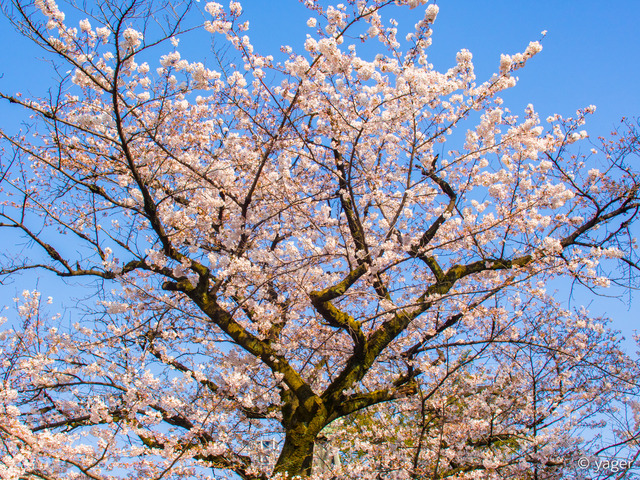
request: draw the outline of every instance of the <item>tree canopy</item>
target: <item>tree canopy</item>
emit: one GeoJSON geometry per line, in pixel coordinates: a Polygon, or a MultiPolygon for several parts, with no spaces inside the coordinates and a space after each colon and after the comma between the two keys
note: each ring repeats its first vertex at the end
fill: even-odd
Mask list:
{"type": "Polygon", "coordinates": [[[562,307],[547,287],[556,278],[593,288],[633,282],[637,259],[632,229],[639,210],[636,125],[626,120],[612,139],[591,144],[583,125],[595,106],[541,120],[531,104],[519,117],[502,104],[501,92],[516,85],[515,73],[543,48],[535,41],[521,53],[502,56],[496,74],[477,81],[470,51],[462,50],[448,72],[435,71],[427,56],[438,7],[421,0],[350,0],[335,6],[308,0],[310,34],[301,53],[284,47],[282,59],[258,53],[251,42],[240,4],[104,0],[79,11],[77,5],[58,6],[53,0],[13,1],[6,11],[16,28],[49,54],[62,74],[45,99],[1,91],[0,98],[31,113],[34,127],[13,135],[0,130],[0,228],[29,242],[29,250],[3,252],[2,279],[36,268],[94,292],[71,323],[47,312],[40,292],[25,291],[12,329],[3,334],[0,401],[0,478],[22,479],[209,478],[224,472],[248,480],[312,475],[318,478],[559,478],[573,470],[579,456],[623,453],[638,439],[637,363],[623,351],[606,321],[562,307]],[[214,37],[215,60],[209,64],[180,55],[179,39],[196,31],[214,37]],[[340,466],[312,470],[314,445],[322,443],[340,454],[340,466]],[[425,13],[413,28],[388,19],[387,10],[420,7],[425,13]],[[579,437],[611,418],[614,437],[590,442],[579,437]]]}

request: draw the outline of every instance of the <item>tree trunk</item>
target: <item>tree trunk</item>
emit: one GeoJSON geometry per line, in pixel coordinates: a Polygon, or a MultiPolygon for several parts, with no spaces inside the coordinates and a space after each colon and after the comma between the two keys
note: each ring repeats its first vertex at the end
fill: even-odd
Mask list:
{"type": "Polygon", "coordinates": [[[322,400],[307,386],[306,391],[300,392],[297,396],[290,390],[285,389],[281,393],[284,405],[282,411],[283,417],[282,422],[285,432],[285,439],[283,447],[274,469],[274,474],[287,474],[289,478],[298,476],[304,478],[309,477],[312,472],[312,466],[314,445],[318,435],[326,425],[335,418],[330,414],[322,400]]]}
{"type": "Polygon", "coordinates": [[[291,477],[299,476],[304,478],[311,475],[314,445],[317,434],[301,426],[294,430],[286,433],[284,445],[275,467],[274,473],[286,473],[291,477]]]}

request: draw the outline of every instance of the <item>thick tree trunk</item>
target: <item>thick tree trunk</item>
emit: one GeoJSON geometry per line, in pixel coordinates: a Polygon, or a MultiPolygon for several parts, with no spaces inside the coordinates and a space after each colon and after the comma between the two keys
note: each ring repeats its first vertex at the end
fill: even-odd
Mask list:
{"type": "Polygon", "coordinates": [[[287,473],[290,477],[299,476],[304,478],[311,475],[314,445],[317,434],[307,431],[303,433],[299,431],[303,429],[296,429],[297,431],[287,432],[283,448],[276,464],[274,473],[287,473]]]}
{"type": "Polygon", "coordinates": [[[328,423],[335,418],[330,415],[325,405],[320,398],[307,387],[307,395],[296,396],[289,389],[281,392],[284,403],[282,424],[285,431],[285,442],[274,469],[274,474],[287,474],[289,478],[298,476],[304,478],[310,476],[312,472],[312,465],[314,444],[319,433],[328,423]]]}

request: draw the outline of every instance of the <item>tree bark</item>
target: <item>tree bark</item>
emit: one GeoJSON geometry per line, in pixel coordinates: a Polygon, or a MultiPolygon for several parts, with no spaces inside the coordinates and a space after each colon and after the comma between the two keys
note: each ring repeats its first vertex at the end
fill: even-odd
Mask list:
{"type": "Polygon", "coordinates": [[[310,476],[312,472],[312,465],[314,445],[317,434],[306,430],[306,432],[301,432],[295,431],[286,433],[284,445],[275,467],[274,473],[288,474],[291,477],[299,476],[304,478],[310,476]]]}
{"type": "Polygon", "coordinates": [[[297,398],[288,390],[282,392],[287,407],[283,409],[283,419],[282,423],[285,431],[285,438],[284,445],[275,466],[274,474],[286,474],[290,477],[298,476],[303,478],[311,476],[314,445],[318,435],[326,425],[336,418],[330,414],[325,405],[318,396],[312,394],[301,400],[297,398]]]}

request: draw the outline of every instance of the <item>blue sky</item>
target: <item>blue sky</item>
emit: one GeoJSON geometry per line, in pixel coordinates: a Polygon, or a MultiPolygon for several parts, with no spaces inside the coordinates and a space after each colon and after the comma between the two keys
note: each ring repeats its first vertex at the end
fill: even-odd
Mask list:
{"type": "MultiPolygon", "coordinates": [[[[428,58],[439,70],[446,70],[454,63],[456,52],[465,47],[473,53],[479,82],[487,79],[498,69],[500,53],[512,54],[523,51],[529,42],[540,39],[542,29],[548,32],[543,41],[543,51],[518,72],[521,81],[516,88],[504,93],[505,104],[514,112],[522,112],[525,105],[532,102],[543,119],[554,112],[569,117],[579,108],[595,103],[597,111],[585,128],[594,137],[607,134],[623,116],[632,117],[640,115],[640,94],[638,88],[640,73],[640,29],[637,24],[640,14],[640,0],[619,0],[612,2],[589,0],[444,0],[438,2],[440,13],[434,27],[433,45],[428,58]]],[[[246,18],[252,23],[249,33],[256,48],[263,53],[277,55],[280,44],[288,44],[299,50],[310,29],[304,24],[309,14],[296,0],[248,0],[243,3],[246,18]]],[[[0,50],[0,90],[8,93],[18,91],[43,95],[53,79],[47,64],[35,58],[42,54],[14,32],[3,17],[0,21],[0,40],[3,46],[0,50]]],[[[616,326],[628,333],[635,327],[636,319],[629,305],[622,301],[600,300],[591,304],[593,313],[605,313],[616,318],[616,326]]],[[[0,103],[0,126],[15,132],[18,110],[6,103],[0,103]]],[[[400,23],[400,31],[411,30],[418,12],[405,9],[393,11],[393,15],[400,23]]],[[[10,297],[23,288],[34,288],[34,278],[1,287],[6,290],[0,298],[10,297]]],[[[201,50],[191,47],[182,54],[192,60],[210,55],[210,43],[203,43],[201,50]]],[[[580,301],[589,302],[589,298],[580,296],[574,304],[580,301]]]]}
{"type": "MultiPolygon", "coordinates": [[[[519,72],[520,85],[503,96],[515,113],[531,102],[543,116],[552,113],[570,115],[578,108],[594,103],[599,109],[589,125],[594,134],[605,134],[623,116],[636,116],[640,109],[640,96],[637,79],[640,72],[640,29],[637,24],[640,13],[640,2],[633,0],[620,0],[608,3],[592,0],[444,0],[438,2],[440,13],[434,27],[433,45],[430,50],[429,60],[439,69],[446,69],[453,64],[456,52],[467,47],[473,54],[479,81],[488,78],[497,68],[501,52],[510,54],[524,50],[529,41],[538,40],[543,29],[549,31],[543,41],[544,51],[519,72]]],[[[311,31],[304,23],[310,14],[295,0],[247,0],[243,2],[246,18],[251,22],[250,37],[259,50],[277,54],[280,45],[300,46],[311,31]]],[[[45,62],[34,59],[42,55],[26,40],[13,32],[3,17],[0,21],[0,39],[4,47],[0,51],[0,87],[3,91],[44,92],[52,79],[45,62]]],[[[400,30],[412,28],[418,13],[405,8],[393,10],[393,16],[400,21],[400,30]]],[[[193,58],[210,56],[208,42],[200,51],[191,48],[185,56],[193,58]]],[[[10,113],[8,105],[0,105],[0,120],[5,127],[10,113]]]]}
{"type": "MultiPolygon", "coordinates": [[[[544,118],[553,112],[568,116],[577,109],[593,103],[599,108],[590,125],[600,134],[606,133],[623,116],[637,116],[640,111],[639,77],[640,73],[640,2],[633,0],[620,0],[613,2],[586,0],[444,0],[436,2],[441,10],[434,26],[433,44],[428,57],[437,69],[446,70],[454,63],[456,52],[465,47],[473,53],[479,80],[484,80],[497,70],[501,53],[512,54],[524,50],[529,42],[540,39],[543,29],[548,32],[542,43],[545,50],[519,72],[520,82],[518,87],[503,96],[515,113],[531,102],[544,118]]],[[[250,35],[256,46],[276,50],[280,44],[300,45],[311,30],[303,24],[309,14],[294,0],[250,0],[242,2],[251,26],[250,35]]],[[[417,10],[394,10],[393,15],[400,23],[399,29],[412,29],[417,10]]]]}

